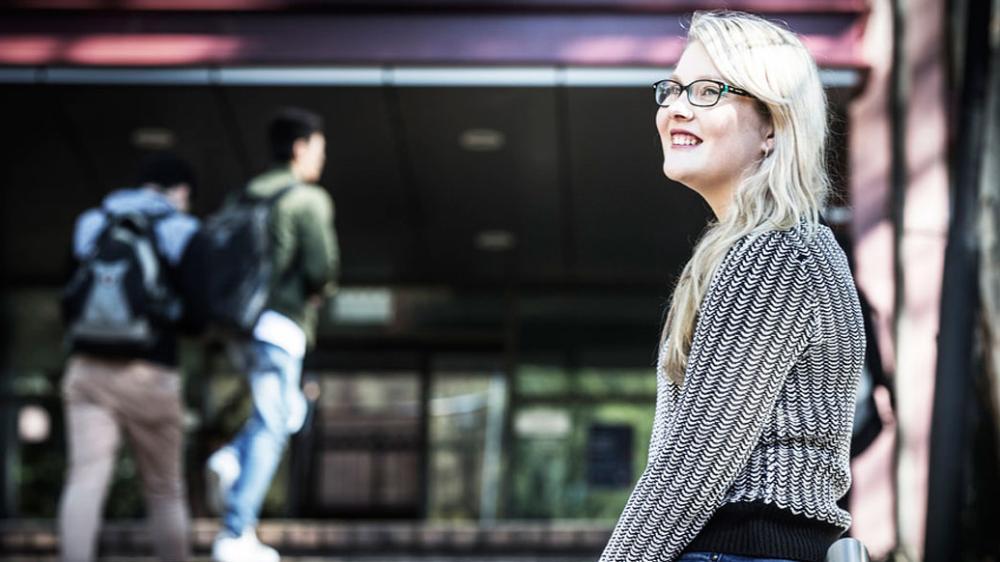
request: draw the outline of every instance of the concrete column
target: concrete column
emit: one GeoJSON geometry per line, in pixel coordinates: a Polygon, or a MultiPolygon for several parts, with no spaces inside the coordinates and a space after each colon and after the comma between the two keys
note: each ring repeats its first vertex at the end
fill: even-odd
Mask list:
{"type": "Polygon", "coordinates": [[[897,145],[897,186],[903,190],[894,201],[891,93],[893,17],[891,0],[873,0],[862,49],[872,69],[867,89],[851,108],[851,187],[855,210],[854,229],[859,283],[869,296],[879,316],[878,324],[886,367],[895,372],[898,422],[895,475],[892,468],[892,435],[884,434],[857,464],[854,513],[856,517],[855,532],[877,555],[891,548],[893,532],[897,535],[898,551],[911,561],[922,557],[926,506],[929,442],[941,284],[948,220],[947,110],[945,32],[947,22],[945,4],[942,0],[911,0],[900,2],[902,39],[898,68],[903,102],[901,146],[897,145]],[[893,476],[897,479],[895,530],[892,526],[891,506],[887,502],[893,476]]]}

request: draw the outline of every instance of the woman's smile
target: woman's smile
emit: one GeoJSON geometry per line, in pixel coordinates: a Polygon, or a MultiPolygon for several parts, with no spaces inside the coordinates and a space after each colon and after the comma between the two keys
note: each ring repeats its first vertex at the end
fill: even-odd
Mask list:
{"type": "Polygon", "coordinates": [[[690,149],[699,145],[703,142],[702,139],[692,133],[682,129],[675,128],[670,130],[670,136],[671,142],[670,147],[674,149],[690,149]]]}

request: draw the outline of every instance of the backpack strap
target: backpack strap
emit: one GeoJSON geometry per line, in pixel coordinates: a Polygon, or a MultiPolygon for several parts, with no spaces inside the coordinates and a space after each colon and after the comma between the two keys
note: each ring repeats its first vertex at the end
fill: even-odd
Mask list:
{"type": "Polygon", "coordinates": [[[121,220],[125,220],[136,217],[141,217],[144,224],[137,224],[136,226],[152,229],[158,222],[175,214],[180,211],[174,209],[155,212],[132,211],[121,213],[117,213],[109,209],[105,206],[100,206],[99,211],[103,214],[105,221],[105,225],[102,229],[102,232],[108,228],[113,222],[121,220]]]}
{"type": "Polygon", "coordinates": [[[274,194],[270,196],[266,199],[269,205],[273,205],[285,195],[292,191],[296,187],[300,184],[296,182],[292,184],[282,188],[274,194]]]}
{"type": "Polygon", "coordinates": [[[149,213],[140,211],[124,213],[114,213],[102,206],[101,210],[105,217],[105,225],[99,235],[99,239],[107,236],[115,225],[130,222],[139,232],[127,232],[125,236],[133,238],[141,236],[146,238],[135,245],[143,277],[144,284],[148,290],[155,290],[157,283],[157,271],[166,266],[166,259],[162,256],[155,228],[159,222],[175,214],[177,210],[169,210],[149,213]]]}
{"type": "Polygon", "coordinates": [[[295,182],[280,189],[276,192],[266,197],[259,197],[251,196],[245,188],[238,200],[239,202],[247,204],[255,204],[262,203],[271,206],[275,204],[285,195],[301,184],[299,182],[295,182]]]}
{"type": "Polygon", "coordinates": [[[103,205],[95,209],[102,215],[103,223],[94,235],[92,247],[88,254],[81,257],[81,262],[90,259],[97,250],[98,243],[111,231],[113,226],[131,220],[132,225],[144,231],[152,231],[155,238],[155,225],[161,220],[175,213],[177,211],[166,211],[154,213],[144,213],[140,211],[133,211],[125,213],[115,213],[103,205]],[[140,221],[134,221],[137,217],[140,221]]]}
{"type": "Polygon", "coordinates": [[[123,213],[115,213],[102,206],[100,210],[104,216],[105,223],[97,236],[99,239],[107,234],[113,225],[129,222],[133,226],[141,230],[146,234],[151,237],[157,250],[157,254],[159,254],[159,246],[157,242],[155,229],[157,224],[161,221],[172,216],[178,212],[177,210],[172,210],[148,213],[140,211],[135,211],[123,213]]]}

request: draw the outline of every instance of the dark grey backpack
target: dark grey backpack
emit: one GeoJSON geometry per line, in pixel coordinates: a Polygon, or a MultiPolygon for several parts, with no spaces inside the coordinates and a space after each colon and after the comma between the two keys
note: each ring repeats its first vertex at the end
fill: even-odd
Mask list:
{"type": "Polygon", "coordinates": [[[204,255],[205,287],[209,323],[225,333],[250,334],[267,303],[272,284],[273,272],[271,241],[269,229],[272,212],[278,200],[296,186],[291,185],[266,198],[252,198],[245,193],[206,221],[203,232],[205,247],[204,255]]]}
{"type": "Polygon", "coordinates": [[[90,253],[81,259],[70,281],[64,289],[62,304],[63,317],[67,325],[66,339],[73,349],[113,355],[140,354],[155,346],[163,326],[176,322],[181,313],[181,304],[168,282],[164,265],[157,251],[154,230],[155,222],[167,215],[145,215],[140,213],[114,214],[105,211],[106,224],[98,236],[90,253]]]}

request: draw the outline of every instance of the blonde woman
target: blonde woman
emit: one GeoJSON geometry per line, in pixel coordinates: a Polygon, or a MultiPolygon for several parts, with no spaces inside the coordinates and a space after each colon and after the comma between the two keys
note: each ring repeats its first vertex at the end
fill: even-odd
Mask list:
{"type": "Polygon", "coordinates": [[[664,151],[664,175],[700,193],[718,219],[706,231],[678,280],[664,328],[658,364],[658,401],[648,461],[602,556],[602,561],[821,561],[830,545],[850,526],[850,515],[835,504],[850,486],[849,449],[855,394],[865,347],[862,316],[848,263],[829,229],[818,220],[829,185],[825,174],[826,100],[814,61],[794,34],[757,16],[730,12],[700,12],[691,21],[687,46],[671,77],[655,84],[656,124],[664,151]]]}

